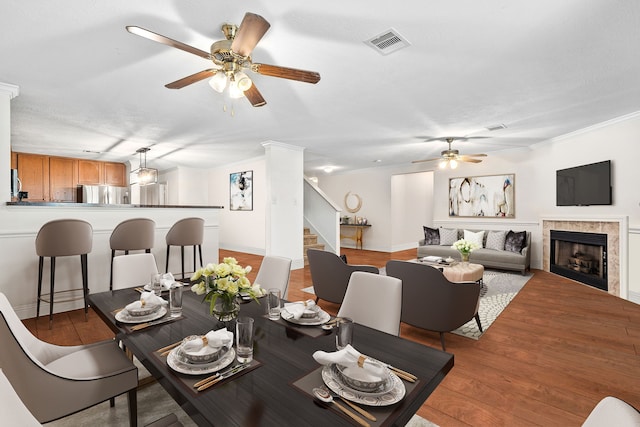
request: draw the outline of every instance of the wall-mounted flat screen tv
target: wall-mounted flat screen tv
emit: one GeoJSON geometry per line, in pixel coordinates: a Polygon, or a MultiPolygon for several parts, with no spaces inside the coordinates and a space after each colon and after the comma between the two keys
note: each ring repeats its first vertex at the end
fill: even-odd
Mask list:
{"type": "Polygon", "coordinates": [[[563,206],[612,205],[611,168],[611,160],[579,166],[556,171],[556,206],[563,206]]]}

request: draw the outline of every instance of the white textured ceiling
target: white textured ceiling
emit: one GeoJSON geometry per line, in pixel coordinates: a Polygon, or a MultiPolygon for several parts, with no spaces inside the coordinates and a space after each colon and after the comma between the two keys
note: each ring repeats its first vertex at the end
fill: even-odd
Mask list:
{"type": "Polygon", "coordinates": [[[624,0],[416,0],[397,2],[365,0],[306,2],[296,0],[225,2],[206,0],[3,0],[0,4],[0,82],[19,86],[19,96],[11,101],[13,150],[118,161],[135,160],[138,147],[149,146],[148,165],[161,168],[176,166],[209,167],[258,156],[264,153],[261,143],[272,140],[305,148],[305,171],[311,175],[327,164],[345,170],[409,163],[413,160],[437,156],[447,143],[423,140],[430,137],[475,135],[490,137],[453,143],[463,154],[501,150],[530,145],[640,110],[640,2],[624,0]],[[243,99],[232,102],[214,91],[203,81],[179,90],[166,89],[163,85],[211,66],[206,59],[127,33],[125,25],[137,25],[207,51],[212,41],[224,39],[219,26],[226,22],[240,23],[246,11],[262,15],[272,26],[252,53],[253,61],[320,72],[322,80],[314,85],[259,75],[251,75],[268,104],[256,109],[243,99]],[[384,57],[363,42],[393,27],[412,44],[384,57]],[[503,123],[507,129],[490,132],[483,128],[503,123]],[[236,113],[223,112],[224,103],[236,113]]]}

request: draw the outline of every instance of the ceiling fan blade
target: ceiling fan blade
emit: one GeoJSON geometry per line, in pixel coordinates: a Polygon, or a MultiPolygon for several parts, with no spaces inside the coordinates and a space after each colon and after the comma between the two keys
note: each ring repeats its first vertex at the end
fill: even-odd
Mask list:
{"type": "Polygon", "coordinates": [[[479,163],[483,160],[471,158],[463,156],[459,156],[456,160],[463,162],[475,163],[479,163]]]}
{"type": "Polygon", "coordinates": [[[296,69],[266,64],[254,63],[252,67],[253,71],[263,75],[288,79],[315,84],[320,80],[320,74],[316,72],[296,69]]]}
{"type": "Polygon", "coordinates": [[[473,157],[487,157],[487,154],[479,153],[477,154],[466,154],[462,156],[473,157]]]}
{"type": "Polygon", "coordinates": [[[127,31],[131,33],[148,39],[157,42],[194,54],[209,60],[211,59],[210,53],[183,43],[145,29],[137,26],[126,26],[127,31]]]}
{"type": "Polygon", "coordinates": [[[239,27],[231,45],[231,50],[235,53],[243,57],[248,57],[261,39],[270,27],[270,25],[262,16],[247,12],[244,17],[242,22],[239,27]]]}
{"type": "Polygon", "coordinates": [[[415,160],[411,162],[413,163],[430,162],[430,161],[443,160],[442,156],[437,158],[426,159],[420,160],[415,160]]]}
{"type": "Polygon", "coordinates": [[[250,88],[243,92],[245,96],[249,101],[253,107],[258,107],[263,106],[267,104],[266,100],[264,99],[262,95],[256,87],[254,82],[250,87],[250,88]]]}
{"type": "Polygon", "coordinates": [[[200,81],[209,77],[213,76],[217,70],[213,69],[207,69],[183,78],[173,82],[165,85],[166,88],[173,89],[180,89],[184,87],[200,81]]]}

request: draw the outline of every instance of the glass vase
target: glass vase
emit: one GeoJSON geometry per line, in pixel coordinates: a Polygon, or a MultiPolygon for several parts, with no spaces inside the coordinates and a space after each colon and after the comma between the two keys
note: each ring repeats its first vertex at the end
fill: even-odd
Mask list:
{"type": "Polygon", "coordinates": [[[212,311],[212,315],[221,322],[229,322],[236,319],[239,313],[240,307],[239,303],[237,302],[235,298],[226,298],[220,297],[214,302],[214,307],[212,311]]]}
{"type": "Polygon", "coordinates": [[[469,263],[469,253],[462,253],[461,251],[461,257],[462,263],[466,265],[467,264],[469,263]]]}

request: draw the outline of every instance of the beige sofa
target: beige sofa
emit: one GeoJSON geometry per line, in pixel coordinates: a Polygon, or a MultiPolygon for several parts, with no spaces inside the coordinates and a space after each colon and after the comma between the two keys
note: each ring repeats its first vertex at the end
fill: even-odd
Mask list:
{"type": "MultiPolygon", "coordinates": [[[[523,248],[520,252],[515,252],[503,249],[487,248],[487,239],[490,230],[484,230],[483,247],[472,251],[469,258],[469,262],[483,265],[486,268],[492,268],[504,270],[513,270],[518,271],[524,274],[530,269],[530,246],[531,236],[530,232],[526,232],[526,237],[523,248]]],[[[461,259],[459,252],[448,244],[426,244],[426,239],[422,239],[418,242],[417,255],[418,259],[428,256],[438,256],[444,258],[450,257],[459,260],[461,259]]],[[[456,240],[464,238],[464,229],[457,229],[458,231],[456,240]]],[[[467,230],[474,233],[483,230],[467,230]]]]}

